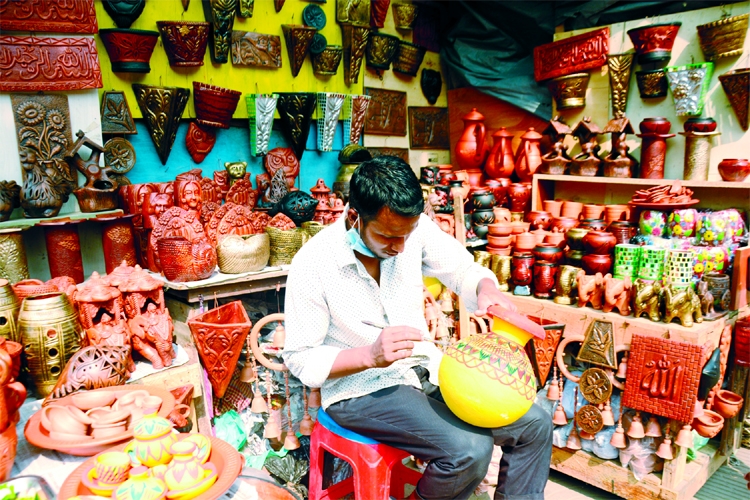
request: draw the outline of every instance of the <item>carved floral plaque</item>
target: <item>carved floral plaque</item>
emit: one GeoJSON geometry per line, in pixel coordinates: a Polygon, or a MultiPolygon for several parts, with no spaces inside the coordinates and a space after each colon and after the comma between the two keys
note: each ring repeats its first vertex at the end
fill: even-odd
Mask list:
{"type": "Polygon", "coordinates": [[[281,38],[278,36],[259,33],[240,31],[233,31],[231,48],[232,60],[232,65],[238,65],[253,66],[267,68],[280,68],[282,65],[281,46],[281,38]]]}
{"type": "Polygon", "coordinates": [[[366,134],[381,135],[389,135],[406,136],[406,126],[407,96],[406,92],[383,89],[371,88],[365,87],[364,94],[371,96],[371,100],[367,110],[364,129],[366,134]]]}
{"type": "Polygon", "coordinates": [[[0,0],[0,31],[48,32],[65,33],[93,34],[98,32],[98,27],[94,5],[94,0],[36,0],[32,1],[10,0],[0,0]]]}
{"type": "Polygon", "coordinates": [[[609,28],[607,27],[539,46],[534,49],[534,77],[537,82],[553,78],[604,66],[607,62],[607,55],[609,51],[609,28]]]}
{"type": "Polygon", "coordinates": [[[0,91],[16,92],[33,91],[76,90],[102,87],[102,78],[96,46],[93,38],[80,37],[52,38],[0,36],[0,91]]]}
{"type": "Polygon", "coordinates": [[[450,149],[450,138],[448,112],[448,108],[444,107],[409,107],[409,127],[410,149],[450,149]]]}
{"type": "Polygon", "coordinates": [[[686,423],[691,422],[701,374],[702,349],[701,345],[633,334],[630,353],[628,360],[628,370],[622,402],[624,406],[677,420],[686,423]]]}

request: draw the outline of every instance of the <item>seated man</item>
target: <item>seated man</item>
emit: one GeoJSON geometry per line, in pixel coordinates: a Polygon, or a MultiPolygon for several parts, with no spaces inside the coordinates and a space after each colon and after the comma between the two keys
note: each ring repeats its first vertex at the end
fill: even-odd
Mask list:
{"type": "Polygon", "coordinates": [[[457,418],[443,402],[437,383],[438,368],[442,354],[430,340],[423,314],[422,275],[435,277],[462,297],[468,308],[483,316],[489,306],[498,305],[514,311],[514,305],[498,291],[494,273],[474,263],[470,253],[422,213],[424,205],[419,181],[407,163],[396,157],[379,157],[361,164],[351,178],[349,206],[345,216],[310,240],[295,256],[288,275],[285,308],[286,343],[283,358],[291,372],[309,387],[321,387],[323,409],[341,426],[396,448],[402,449],[429,463],[416,489],[420,499],[453,499],[469,497],[486,474],[495,443],[504,448],[495,498],[542,499],[550,465],[552,429],[551,417],[535,404],[521,420],[497,430],[475,427],[457,418]],[[382,329],[371,324],[389,325],[382,329]]]}

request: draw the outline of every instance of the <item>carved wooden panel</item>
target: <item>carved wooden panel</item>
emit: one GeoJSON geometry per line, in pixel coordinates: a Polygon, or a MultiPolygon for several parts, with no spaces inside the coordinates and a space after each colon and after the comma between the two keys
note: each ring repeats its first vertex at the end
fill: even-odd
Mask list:
{"type": "Polygon", "coordinates": [[[372,158],[375,158],[381,156],[395,156],[400,158],[409,164],[409,149],[407,148],[376,147],[366,147],[371,154],[372,158]]]}
{"type": "Polygon", "coordinates": [[[450,136],[449,127],[448,108],[438,107],[409,107],[409,127],[410,149],[450,149],[450,136]]]}
{"type": "Polygon", "coordinates": [[[64,2],[59,0],[36,0],[32,2],[15,0],[0,0],[0,31],[46,32],[92,34],[99,32],[94,5],[94,0],[69,0],[64,2]]]}
{"type": "Polygon", "coordinates": [[[547,44],[539,46],[534,49],[534,77],[537,82],[586,70],[603,66],[607,63],[607,55],[609,51],[609,28],[607,27],[547,44]]]}
{"type": "Polygon", "coordinates": [[[26,91],[76,90],[102,87],[102,78],[96,46],[93,38],[51,38],[0,36],[0,91],[20,92],[26,91]]]}
{"type": "Polygon", "coordinates": [[[591,324],[577,356],[578,360],[594,364],[608,368],[616,369],[617,365],[615,355],[614,335],[612,322],[606,321],[594,320],[591,324]]]}
{"type": "Polygon", "coordinates": [[[367,110],[364,129],[366,134],[381,135],[389,135],[406,136],[406,126],[407,96],[406,92],[383,89],[371,88],[365,87],[364,93],[371,96],[371,100],[367,110]]]}
{"type": "Polygon", "coordinates": [[[622,404],[627,407],[674,419],[685,423],[692,422],[693,411],[701,374],[702,346],[695,344],[633,334],[630,353],[628,360],[628,370],[622,404]]]}
{"type": "Polygon", "coordinates": [[[254,66],[268,68],[280,68],[282,65],[281,48],[281,38],[278,36],[259,33],[240,31],[233,31],[231,48],[232,60],[232,65],[239,65],[254,66]]]}

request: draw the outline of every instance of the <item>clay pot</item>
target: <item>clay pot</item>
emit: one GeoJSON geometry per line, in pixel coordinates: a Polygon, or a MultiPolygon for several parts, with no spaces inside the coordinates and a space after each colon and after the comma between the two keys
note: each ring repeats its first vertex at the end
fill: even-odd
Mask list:
{"type": "Polygon", "coordinates": [[[744,42],[748,31],[748,14],[724,18],[705,24],[696,27],[698,34],[701,48],[707,61],[713,61],[720,58],[742,55],[744,42]]]}
{"type": "Polygon", "coordinates": [[[530,224],[525,222],[518,221],[514,221],[509,224],[511,224],[511,228],[512,234],[517,235],[528,231],[530,226],[530,224]]]}
{"type": "Polygon", "coordinates": [[[512,146],[513,133],[507,131],[505,127],[502,127],[493,134],[494,144],[486,163],[485,168],[485,172],[489,178],[509,178],[513,173],[515,166],[514,156],[512,146]]]}
{"type": "Polygon", "coordinates": [[[183,67],[202,66],[207,45],[210,26],[209,22],[189,21],[157,21],[157,26],[160,32],[163,45],[169,61],[170,66],[183,67]]]}
{"type": "Polygon", "coordinates": [[[584,250],[587,254],[610,255],[617,243],[617,240],[614,235],[608,232],[599,230],[591,230],[582,239],[584,250]]]}
{"type": "Polygon", "coordinates": [[[369,37],[365,54],[366,60],[366,65],[371,68],[382,70],[386,70],[390,69],[391,62],[395,56],[398,49],[400,39],[398,37],[378,32],[372,32],[369,37]]]}
{"type": "Polygon", "coordinates": [[[530,253],[518,251],[518,248],[516,248],[517,251],[513,253],[512,262],[512,277],[513,283],[517,286],[527,286],[531,283],[533,275],[532,274],[532,267],[534,262],[534,258],[530,253]]]}
{"type": "Polygon", "coordinates": [[[146,0],[103,0],[102,4],[105,10],[119,28],[129,28],[132,24],[142,13],[145,7],[146,0]]]}
{"type": "Polygon", "coordinates": [[[613,259],[611,255],[585,254],[582,258],[582,265],[587,274],[594,275],[597,273],[606,274],[611,271],[613,259]]]}
{"type": "Polygon", "coordinates": [[[731,182],[743,182],[750,173],[750,162],[746,159],[723,159],[718,166],[719,173],[723,180],[731,182]]]}
{"type": "Polygon", "coordinates": [[[495,197],[495,206],[504,206],[507,201],[507,192],[508,188],[511,183],[510,179],[506,178],[493,178],[485,180],[485,186],[492,191],[495,197]]]}
{"type": "Polygon", "coordinates": [[[411,30],[418,13],[418,5],[407,3],[394,3],[392,6],[392,10],[394,19],[394,23],[397,29],[406,30],[411,30]]]}
{"type": "Polygon", "coordinates": [[[570,250],[583,251],[583,239],[589,231],[589,229],[578,227],[576,227],[571,229],[566,232],[566,240],[570,250]]]}
{"type": "Polygon", "coordinates": [[[492,208],[495,215],[495,222],[511,222],[511,213],[509,209],[501,207],[496,206],[492,208]]]}
{"type": "Polygon", "coordinates": [[[550,229],[553,230],[557,229],[559,232],[564,233],[578,226],[580,221],[576,218],[566,217],[556,217],[558,218],[553,218],[550,225],[550,229]]]}
{"type": "Polygon", "coordinates": [[[486,137],[484,121],[485,117],[474,108],[470,112],[463,116],[464,125],[464,129],[460,138],[455,147],[455,156],[460,168],[465,170],[472,169],[478,169],[483,165],[489,153],[489,147],[486,141],[486,137]]]}
{"type": "MultiPolygon", "coordinates": [[[[312,54],[313,73],[317,75],[331,76],[337,74],[337,70],[341,62],[343,55],[343,50],[342,46],[336,45],[326,45],[324,49],[320,53],[312,54]]],[[[352,132],[354,132],[355,128],[351,128],[352,132]]]]}
{"type": "Polygon", "coordinates": [[[566,245],[565,234],[561,232],[550,232],[544,237],[543,243],[551,244],[563,250],[565,249],[566,245]]]}
{"type": "Polygon", "coordinates": [[[602,219],[604,215],[605,209],[604,205],[596,204],[585,204],[583,206],[582,215],[584,219],[602,219]]]}
{"type": "Polygon", "coordinates": [[[554,288],[558,267],[557,263],[535,261],[533,270],[534,296],[538,298],[549,299],[551,290],[554,288]]]}
{"type": "Polygon", "coordinates": [[[703,118],[697,117],[693,117],[688,119],[684,124],[684,132],[708,133],[713,132],[716,130],[718,124],[714,119],[709,117],[703,118]]]}
{"type": "Polygon", "coordinates": [[[532,254],[535,258],[537,262],[546,262],[556,264],[560,262],[564,255],[563,250],[557,246],[550,243],[537,243],[532,250],[532,254]]]}
{"type": "Polygon", "coordinates": [[[737,366],[746,367],[750,367],[750,318],[744,318],[737,321],[735,325],[734,339],[735,363],[737,366]]]}
{"type": "Polygon", "coordinates": [[[510,246],[513,242],[514,238],[510,235],[506,236],[494,236],[488,233],[487,238],[489,246],[499,249],[500,248],[506,248],[510,246]]]}
{"type": "Polygon", "coordinates": [[[516,236],[515,244],[515,248],[517,252],[530,252],[536,245],[536,239],[533,234],[528,232],[524,232],[516,236]]]}
{"type": "Polygon", "coordinates": [[[609,224],[616,221],[628,220],[629,216],[629,209],[627,205],[606,205],[605,208],[605,221],[609,224]]]}
{"type": "MultiPolygon", "coordinates": [[[[485,210],[492,209],[495,204],[495,200],[494,195],[489,189],[474,189],[471,195],[472,204],[475,210],[485,210]]],[[[494,213],[493,218],[494,220],[494,213]]]]}
{"type": "Polygon", "coordinates": [[[636,71],[636,80],[641,99],[661,98],[666,96],[668,92],[668,83],[665,71],[662,69],[656,69],[652,70],[636,71]]]}
{"type": "Polygon", "coordinates": [[[530,211],[524,216],[524,221],[530,223],[532,228],[546,230],[550,227],[551,223],[551,216],[548,212],[540,211],[530,211]]]}
{"type": "Polygon", "coordinates": [[[631,222],[615,220],[607,227],[607,231],[613,234],[618,244],[624,244],[629,242],[631,238],[637,233],[637,227],[633,224],[631,222]]]}
{"type": "Polygon", "coordinates": [[[530,231],[533,235],[534,235],[536,244],[540,244],[543,243],[544,239],[549,233],[549,232],[542,229],[537,229],[530,231]]]}
{"type": "Polygon", "coordinates": [[[521,137],[521,142],[518,147],[515,154],[515,171],[517,175],[522,182],[530,182],[534,174],[541,164],[541,155],[540,142],[543,136],[534,130],[531,126],[521,137]]]}
{"type": "Polygon", "coordinates": [[[199,124],[227,129],[230,125],[231,118],[237,106],[240,97],[242,93],[237,91],[194,81],[193,83],[196,120],[199,124]]]}
{"type": "MultiPolygon", "coordinates": [[[[496,222],[488,225],[489,233],[490,236],[499,237],[509,236],[512,232],[512,225],[508,222],[503,221],[499,222],[496,222]]],[[[497,214],[495,217],[497,221],[497,214]]]]}
{"type": "Polygon", "coordinates": [[[671,57],[671,51],[682,22],[678,22],[654,24],[628,30],[627,33],[631,40],[635,49],[640,64],[649,63],[661,63],[668,62],[671,57]]]}
{"type": "Polygon", "coordinates": [[[639,129],[642,134],[669,134],[671,127],[671,123],[666,117],[649,117],[643,119],[639,124],[639,129]]]}
{"type": "Polygon", "coordinates": [[[512,183],[508,188],[508,195],[510,199],[510,208],[511,212],[525,212],[529,204],[531,195],[531,190],[530,186],[524,183],[512,183]]]}
{"type": "Polygon", "coordinates": [[[149,61],[159,37],[159,32],[146,30],[124,29],[99,29],[99,35],[110,58],[112,71],[117,72],[150,73],[149,61]]]}
{"type": "Polygon", "coordinates": [[[742,407],[743,402],[743,398],[734,392],[721,389],[714,395],[713,409],[725,419],[731,419],[736,415],[742,407]]]}
{"type": "Polygon", "coordinates": [[[217,263],[216,250],[204,238],[192,242],[182,237],[169,237],[157,240],[157,245],[160,262],[165,277],[170,281],[179,282],[200,280],[209,277],[215,268],[217,263]]]}
{"type": "Polygon", "coordinates": [[[473,225],[486,225],[494,223],[494,212],[491,210],[475,210],[471,215],[473,225]]]}
{"type": "Polygon", "coordinates": [[[552,217],[559,218],[561,215],[563,201],[559,200],[544,200],[543,203],[544,211],[548,212],[552,217]]]}
{"type": "Polygon", "coordinates": [[[564,217],[576,219],[579,219],[583,209],[583,203],[566,200],[563,203],[561,211],[561,216],[564,217]]]}
{"type": "Polygon", "coordinates": [[[717,435],[723,427],[724,423],[724,418],[719,414],[711,410],[704,410],[704,414],[694,419],[692,423],[692,427],[701,436],[710,439],[717,435]]]}
{"type": "Polygon", "coordinates": [[[547,87],[555,102],[557,110],[561,110],[582,107],[586,105],[585,98],[590,76],[588,72],[578,73],[557,77],[552,79],[547,82],[547,87]]]}
{"type": "Polygon", "coordinates": [[[720,75],[718,78],[737,118],[740,126],[744,131],[748,130],[750,111],[748,96],[750,92],[750,68],[739,68],[720,75]]]}
{"type": "Polygon", "coordinates": [[[602,231],[606,230],[607,225],[605,221],[601,219],[584,219],[580,221],[578,228],[593,230],[602,231]]]}

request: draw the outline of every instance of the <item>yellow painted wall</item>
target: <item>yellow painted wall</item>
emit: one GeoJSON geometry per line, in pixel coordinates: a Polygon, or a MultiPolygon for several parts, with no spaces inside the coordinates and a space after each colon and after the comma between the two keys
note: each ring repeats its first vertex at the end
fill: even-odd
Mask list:
{"type": "MultiPolygon", "coordinates": [[[[122,90],[126,93],[133,115],[138,118],[142,116],[132,91],[132,83],[190,88],[192,94],[192,82],[197,81],[235,90],[242,91],[243,95],[234,114],[234,118],[246,118],[245,95],[252,93],[291,92],[338,92],[358,95],[362,89],[362,74],[358,83],[347,86],[344,81],[343,59],[336,75],[330,76],[313,75],[311,59],[308,55],[297,77],[292,77],[291,66],[281,24],[302,24],[302,10],[311,3],[298,0],[287,0],[280,13],[275,12],[273,0],[255,0],[253,17],[245,19],[236,17],[233,29],[275,35],[281,37],[282,51],[282,67],[277,69],[267,69],[248,66],[232,66],[231,53],[226,64],[213,64],[207,47],[203,67],[170,67],[160,37],[150,61],[151,72],[146,74],[136,73],[113,73],[108,55],[99,36],[95,36],[102,70],[104,90],[122,90]]],[[[144,11],[130,28],[157,31],[156,21],[168,20],[206,21],[201,0],[190,0],[188,11],[183,11],[182,0],[147,0],[144,11]]],[[[335,0],[330,0],[326,3],[318,4],[326,14],[327,20],[326,25],[321,31],[330,45],[342,45],[341,27],[336,23],[335,0]]],[[[115,24],[103,8],[101,0],[95,0],[99,28],[116,28],[115,24]]],[[[195,118],[195,113],[192,96],[183,117],[195,118]]]]}

